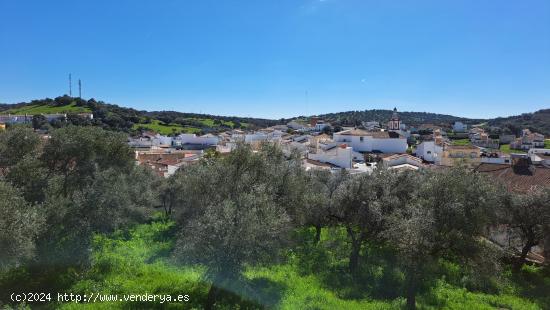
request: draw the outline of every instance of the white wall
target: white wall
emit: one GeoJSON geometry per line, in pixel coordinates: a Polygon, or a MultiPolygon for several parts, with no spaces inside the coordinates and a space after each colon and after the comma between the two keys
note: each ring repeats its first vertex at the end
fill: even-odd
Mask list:
{"type": "Polygon", "coordinates": [[[374,150],[380,151],[383,153],[405,153],[408,147],[406,138],[385,138],[381,139],[370,136],[339,135],[338,133],[335,133],[333,137],[335,142],[346,143],[353,148],[354,151],[361,152],[371,152],[374,150]],[[361,142],[361,137],[363,139],[361,142]]]}
{"type": "Polygon", "coordinates": [[[317,153],[309,153],[307,158],[314,160],[335,165],[339,167],[348,169],[352,168],[352,153],[353,151],[351,147],[343,148],[338,146],[325,151],[320,148],[317,151],[317,153]]]}
{"type": "Polygon", "coordinates": [[[200,136],[200,137],[195,134],[181,134],[176,137],[176,141],[182,144],[189,144],[210,145],[214,145],[218,144],[219,140],[219,137],[215,136],[200,136]]]}
{"type": "Polygon", "coordinates": [[[434,141],[425,141],[421,143],[416,147],[416,156],[425,160],[429,162],[438,162],[441,157],[443,150],[442,146],[436,145],[434,141]]]}

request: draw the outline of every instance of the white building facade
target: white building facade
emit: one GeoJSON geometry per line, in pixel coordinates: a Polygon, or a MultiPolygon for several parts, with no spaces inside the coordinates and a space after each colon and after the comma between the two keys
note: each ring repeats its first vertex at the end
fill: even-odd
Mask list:
{"type": "Polygon", "coordinates": [[[379,131],[371,132],[359,129],[353,129],[335,133],[333,136],[334,141],[340,143],[345,143],[352,147],[355,152],[370,152],[393,153],[405,153],[408,147],[407,139],[397,133],[384,131],[379,131]]]}

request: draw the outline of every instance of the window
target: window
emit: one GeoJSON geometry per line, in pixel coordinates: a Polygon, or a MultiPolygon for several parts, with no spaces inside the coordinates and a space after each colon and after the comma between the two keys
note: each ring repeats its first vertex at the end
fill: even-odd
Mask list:
{"type": "Polygon", "coordinates": [[[360,137],[360,141],[363,142],[364,141],[364,137],[360,137]]]}
{"type": "Polygon", "coordinates": [[[431,151],[427,151],[427,154],[431,154],[431,151]]]}

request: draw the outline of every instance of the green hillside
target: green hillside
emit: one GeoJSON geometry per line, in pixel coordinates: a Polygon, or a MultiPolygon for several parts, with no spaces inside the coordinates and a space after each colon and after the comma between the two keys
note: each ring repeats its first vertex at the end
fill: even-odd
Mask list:
{"type": "Polygon", "coordinates": [[[133,125],[132,129],[137,130],[141,128],[154,131],[163,135],[166,135],[176,133],[199,133],[202,129],[195,127],[185,127],[179,124],[170,123],[172,124],[166,124],[158,120],[152,120],[151,123],[137,123],[133,125]]]}
{"type": "Polygon", "coordinates": [[[76,125],[90,125],[99,126],[107,129],[132,133],[142,130],[152,130],[162,134],[195,133],[216,133],[232,129],[247,128],[263,128],[277,124],[279,121],[265,119],[231,116],[220,116],[170,111],[142,111],[90,99],[86,100],[67,96],[61,96],[54,99],[49,98],[14,104],[0,104],[0,114],[26,114],[31,115],[42,114],[90,112],[94,114],[93,120],[74,118],[68,120],[76,125]]]}
{"type": "Polygon", "coordinates": [[[69,104],[60,106],[51,105],[47,104],[31,104],[24,106],[1,111],[0,110],[0,114],[26,114],[30,115],[43,114],[68,113],[76,113],[91,112],[91,108],[81,106],[77,106],[74,102],[69,104]]]}

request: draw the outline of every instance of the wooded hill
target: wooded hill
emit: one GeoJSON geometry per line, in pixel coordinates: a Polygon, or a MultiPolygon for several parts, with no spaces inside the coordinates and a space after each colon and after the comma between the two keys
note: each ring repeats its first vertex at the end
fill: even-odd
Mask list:
{"type": "MultiPolygon", "coordinates": [[[[393,110],[372,109],[373,110],[353,111],[331,113],[319,115],[319,117],[324,119],[344,126],[349,125],[358,125],[362,122],[373,121],[377,121],[384,124],[391,118],[393,110]]],[[[402,122],[408,125],[432,124],[439,125],[448,125],[456,121],[460,121],[469,124],[477,124],[482,122],[485,120],[477,119],[472,119],[442,114],[423,112],[398,112],[402,122]]]]}
{"type": "Polygon", "coordinates": [[[278,121],[265,119],[233,116],[217,116],[205,114],[186,113],[171,111],[146,111],[123,107],[114,104],[110,104],[92,99],[87,100],[64,95],[53,99],[48,98],[13,104],[0,104],[0,114],[24,114],[33,115],[40,114],[63,113],[77,114],[84,112],[90,112],[94,114],[93,120],[80,119],[73,117],[73,123],[79,123],[99,126],[105,129],[128,132],[135,132],[141,130],[152,130],[163,134],[182,133],[204,133],[224,131],[229,129],[250,128],[261,128],[270,126],[278,123],[278,121]]]}
{"type": "MultiPolygon", "coordinates": [[[[69,113],[92,112],[95,119],[89,123],[93,125],[97,125],[107,129],[129,132],[135,132],[141,130],[151,130],[164,134],[181,133],[201,133],[218,132],[230,129],[246,129],[263,128],[277,124],[286,124],[291,119],[281,119],[277,120],[232,116],[220,116],[205,114],[187,113],[172,111],[146,111],[123,107],[91,99],[87,100],[64,95],[53,99],[48,98],[13,104],[0,104],[0,114],[26,114],[30,115],[54,113],[69,113]]],[[[458,120],[469,125],[482,124],[501,128],[494,133],[509,133],[520,134],[521,130],[525,128],[550,136],[550,109],[544,109],[531,113],[526,113],[516,116],[491,119],[473,119],[442,114],[423,112],[399,112],[399,116],[403,123],[412,126],[417,126],[421,124],[430,124],[447,126],[458,120]]],[[[393,110],[371,109],[373,110],[353,111],[323,114],[316,116],[338,126],[355,126],[367,121],[377,121],[384,125],[391,117],[393,110]]]]}
{"type": "Polygon", "coordinates": [[[532,131],[541,133],[546,136],[550,136],[550,109],[544,109],[531,113],[525,113],[517,116],[513,116],[502,118],[496,118],[488,121],[489,126],[497,126],[503,128],[508,128],[512,132],[516,133],[522,129],[527,128],[532,131]]]}
{"type": "MultiPolygon", "coordinates": [[[[456,121],[460,121],[466,124],[471,125],[482,124],[488,126],[500,127],[503,133],[509,133],[520,134],[522,129],[528,128],[532,131],[541,133],[545,135],[550,135],[550,109],[545,109],[530,113],[526,113],[516,116],[493,118],[495,119],[473,119],[442,114],[422,112],[399,112],[399,116],[403,123],[412,126],[416,126],[422,124],[449,125],[456,121]]],[[[317,116],[336,125],[347,126],[359,125],[365,121],[377,121],[384,124],[392,117],[393,110],[382,110],[372,109],[374,110],[352,111],[324,114],[317,116]]]]}

